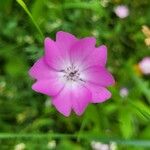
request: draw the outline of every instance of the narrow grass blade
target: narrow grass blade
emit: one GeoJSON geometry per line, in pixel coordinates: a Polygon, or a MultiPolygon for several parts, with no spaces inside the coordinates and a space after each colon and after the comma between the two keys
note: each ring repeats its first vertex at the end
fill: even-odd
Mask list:
{"type": "Polygon", "coordinates": [[[42,39],[44,39],[44,36],[39,26],[34,19],[32,15],[26,5],[23,1],[24,0],[16,0],[18,3],[24,10],[28,15],[35,26],[40,34],[42,39]]]}
{"type": "Polygon", "coordinates": [[[80,139],[80,134],[82,134],[82,132],[85,126],[86,126],[87,120],[86,115],[85,115],[82,122],[81,126],[77,135],[77,140],[79,143],[80,139]]]}
{"type": "MultiPolygon", "coordinates": [[[[42,134],[29,134],[23,133],[25,134],[6,133],[0,133],[0,140],[5,139],[5,140],[10,139],[8,140],[18,139],[35,140],[47,140],[51,138],[58,139],[62,139],[66,138],[73,139],[77,139],[78,135],[79,134],[64,134],[58,133],[42,134]]],[[[121,145],[131,146],[142,147],[150,147],[150,140],[139,140],[141,139],[137,140],[133,139],[131,141],[131,139],[129,140],[117,138],[112,138],[100,137],[99,135],[95,135],[87,134],[82,133],[81,135],[80,133],[80,139],[85,140],[90,140],[88,141],[94,140],[103,142],[108,143],[112,142],[116,142],[116,144],[121,145]]]]}
{"type": "Polygon", "coordinates": [[[64,6],[62,7],[66,9],[75,8],[85,9],[89,9],[96,10],[97,11],[100,7],[99,3],[95,2],[88,3],[86,2],[78,2],[72,3],[74,2],[68,2],[70,3],[65,3],[61,6],[64,6]]]}

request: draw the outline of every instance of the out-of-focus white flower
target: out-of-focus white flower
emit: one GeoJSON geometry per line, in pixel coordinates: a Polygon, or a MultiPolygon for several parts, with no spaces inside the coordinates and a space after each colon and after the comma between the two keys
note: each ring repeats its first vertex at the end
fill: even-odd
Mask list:
{"type": "Polygon", "coordinates": [[[24,143],[20,143],[16,145],[14,149],[15,150],[24,150],[26,147],[24,143]]]}
{"type": "Polygon", "coordinates": [[[123,5],[118,5],[120,6],[115,7],[114,11],[116,15],[120,18],[122,18],[122,19],[127,17],[129,14],[129,10],[127,6],[123,5]]]}
{"type": "Polygon", "coordinates": [[[52,140],[48,142],[47,148],[50,149],[55,149],[56,147],[56,141],[54,140],[52,140]]]}
{"type": "Polygon", "coordinates": [[[92,149],[95,150],[116,150],[117,148],[117,144],[114,142],[110,142],[110,144],[104,144],[100,142],[94,141],[92,141],[91,144],[92,149]]]}
{"type": "Polygon", "coordinates": [[[117,144],[115,142],[111,142],[110,145],[110,150],[117,150],[117,144]]]}
{"type": "Polygon", "coordinates": [[[111,150],[109,148],[109,144],[104,144],[100,142],[92,141],[91,144],[92,149],[95,150],[111,150]]]}
{"type": "Polygon", "coordinates": [[[125,87],[124,87],[120,89],[120,96],[123,97],[123,98],[128,96],[129,92],[129,90],[125,87]]]}
{"type": "Polygon", "coordinates": [[[143,74],[148,75],[150,74],[150,57],[146,57],[144,58],[140,61],[138,65],[140,70],[143,74]]]}

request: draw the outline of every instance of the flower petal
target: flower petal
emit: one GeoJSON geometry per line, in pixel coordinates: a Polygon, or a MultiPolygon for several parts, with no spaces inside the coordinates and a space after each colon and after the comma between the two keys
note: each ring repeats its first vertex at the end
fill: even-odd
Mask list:
{"type": "Polygon", "coordinates": [[[58,47],[60,51],[64,53],[64,52],[68,54],[68,52],[69,52],[72,45],[76,42],[77,42],[78,39],[73,35],[69,33],[61,31],[59,31],[58,33],[57,31],[56,38],[56,42],[58,47]]]}
{"type": "Polygon", "coordinates": [[[71,101],[70,93],[69,93],[67,88],[65,86],[62,91],[57,95],[54,97],[52,97],[52,103],[60,113],[61,113],[65,116],[69,116],[71,112],[71,106],[72,108],[71,101]]]}
{"type": "Polygon", "coordinates": [[[83,68],[86,68],[97,65],[105,66],[106,65],[107,57],[107,47],[105,45],[101,45],[100,47],[94,49],[93,52],[88,55],[88,57],[87,57],[82,65],[83,65],[83,68]]]}
{"type": "Polygon", "coordinates": [[[86,85],[88,89],[92,92],[92,98],[91,103],[100,103],[105,101],[111,97],[111,93],[104,87],[98,86],[97,85],[88,83],[87,85],[86,85]]]}
{"type": "Polygon", "coordinates": [[[80,84],[78,84],[75,86],[76,87],[72,89],[71,98],[72,98],[71,102],[72,100],[72,107],[76,114],[80,116],[81,115],[82,115],[85,110],[85,109],[90,102],[91,98],[92,100],[92,95],[90,91],[84,86],[80,84]]]}
{"type": "Polygon", "coordinates": [[[53,97],[52,104],[56,107],[59,112],[66,116],[69,116],[71,111],[71,108],[73,108],[73,109],[77,115],[82,115],[82,114],[87,106],[91,99],[92,98],[91,93],[87,88],[77,83],[72,83],[74,84],[66,85],[64,88],[57,96],[53,97]]]}
{"type": "Polygon", "coordinates": [[[65,64],[66,66],[67,61],[68,61],[69,61],[69,57],[66,61],[66,55],[65,51],[60,51],[60,50],[57,45],[56,42],[55,42],[49,38],[46,38],[44,42],[45,48],[45,54],[44,58],[47,64],[54,69],[57,70],[57,71],[62,69],[65,64]]]}
{"type": "Polygon", "coordinates": [[[31,68],[29,71],[29,75],[34,78],[37,79],[45,79],[51,77],[52,72],[53,74],[53,70],[51,70],[51,69],[45,62],[43,57],[41,58],[36,62],[35,63],[31,68]]]}
{"type": "Polygon", "coordinates": [[[33,84],[32,89],[36,91],[37,92],[48,95],[49,96],[53,96],[58,94],[63,88],[65,84],[61,81],[61,76],[59,76],[59,73],[52,71],[49,77],[49,78],[37,80],[37,82],[33,84]]]}
{"type": "Polygon", "coordinates": [[[95,49],[95,45],[96,41],[95,38],[91,37],[86,37],[88,38],[84,38],[79,40],[72,46],[70,51],[71,61],[79,64],[83,64],[82,63],[87,56],[95,49]]]}
{"type": "Polygon", "coordinates": [[[85,70],[82,71],[82,73],[81,77],[84,81],[99,85],[100,86],[107,86],[112,85],[116,82],[115,81],[113,77],[104,67],[100,66],[92,66],[94,67],[90,67],[85,70]]]}

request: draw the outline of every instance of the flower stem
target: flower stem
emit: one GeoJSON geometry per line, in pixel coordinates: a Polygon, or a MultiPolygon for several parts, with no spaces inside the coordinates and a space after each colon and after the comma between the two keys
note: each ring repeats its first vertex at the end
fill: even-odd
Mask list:
{"type": "Polygon", "coordinates": [[[35,20],[34,19],[32,15],[26,5],[23,0],[16,0],[17,2],[24,10],[28,15],[30,18],[32,22],[35,26],[41,36],[42,41],[44,38],[44,36],[39,26],[35,20]]]}

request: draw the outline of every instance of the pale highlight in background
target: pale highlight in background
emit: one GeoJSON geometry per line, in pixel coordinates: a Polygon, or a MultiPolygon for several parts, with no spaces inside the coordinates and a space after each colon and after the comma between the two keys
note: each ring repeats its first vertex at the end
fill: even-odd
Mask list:
{"type": "Polygon", "coordinates": [[[129,10],[127,6],[125,5],[120,5],[114,8],[114,10],[115,14],[120,18],[122,19],[127,17],[129,14],[129,10]]]}

